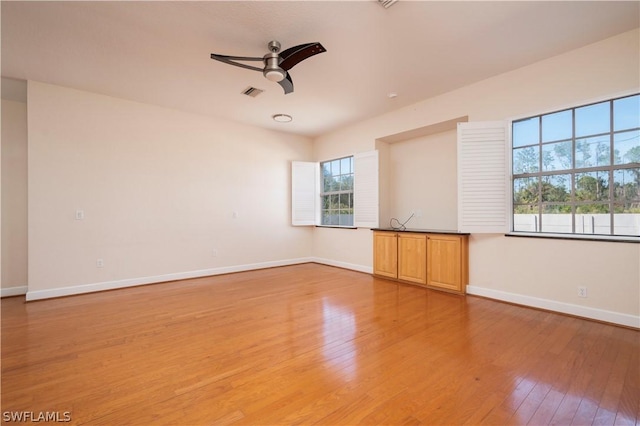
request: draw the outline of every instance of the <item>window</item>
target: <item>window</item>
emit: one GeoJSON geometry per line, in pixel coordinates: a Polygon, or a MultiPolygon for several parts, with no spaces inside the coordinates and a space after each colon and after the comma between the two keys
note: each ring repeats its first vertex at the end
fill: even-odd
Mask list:
{"type": "Polygon", "coordinates": [[[512,179],[513,201],[513,232],[536,232],[570,234],[587,234],[625,236],[640,236],[640,95],[634,95],[522,119],[512,122],[512,179]]]}
{"type": "Polygon", "coordinates": [[[340,226],[351,227],[354,223],[354,178],[353,157],[351,156],[320,163],[321,183],[321,225],[328,226],[340,226]]]}
{"type": "Polygon", "coordinates": [[[291,196],[292,213],[291,217],[293,226],[314,226],[318,225],[344,227],[377,228],[379,220],[378,151],[374,150],[320,163],[292,161],[291,196]]]}

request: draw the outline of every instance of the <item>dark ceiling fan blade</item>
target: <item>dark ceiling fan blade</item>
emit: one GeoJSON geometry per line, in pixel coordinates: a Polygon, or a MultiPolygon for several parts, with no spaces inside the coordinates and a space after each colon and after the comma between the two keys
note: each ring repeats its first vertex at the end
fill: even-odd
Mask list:
{"type": "Polygon", "coordinates": [[[327,50],[318,42],[299,45],[292,47],[280,53],[280,57],[284,60],[279,64],[281,68],[287,71],[300,62],[314,55],[325,52],[327,50]]]}
{"type": "Polygon", "coordinates": [[[227,64],[228,64],[256,71],[262,72],[264,68],[260,68],[240,63],[235,61],[263,61],[262,57],[258,58],[254,57],[247,57],[233,56],[221,55],[212,53],[210,58],[227,64]]]}
{"type": "Polygon", "coordinates": [[[306,44],[302,44],[295,46],[291,47],[281,52],[280,51],[280,55],[283,60],[285,59],[295,52],[302,49],[307,48],[316,44],[317,43],[304,43],[306,44]]]}
{"type": "Polygon", "coordinates": [[[285,79],[282,80],[278,82],[282,87],[284,90],[285,94],[287,94],[293,92],[293,83],[290,75],[287,72],[285,79]]]}

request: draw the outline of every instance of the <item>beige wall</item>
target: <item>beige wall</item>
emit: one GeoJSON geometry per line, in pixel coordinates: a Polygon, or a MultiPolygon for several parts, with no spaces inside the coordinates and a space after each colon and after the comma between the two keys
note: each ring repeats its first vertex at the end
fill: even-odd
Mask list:
{"type": "Polygon", "coordinates": [[[27,108],[25,103],[2,99],[1,169],[2,173],[1,179],[2,209],[1,216],[2,220],[1,257],[2,261],[1,276],[1,286],[7,294],[16,294],[7,289],[15,290],[19,293],[23,293],[27,285],[27,108]]]}
{"type": "Polygon", "coordinates": [[[36,82],[29,82],[28,94],[29,166],[29,298],[37,298],[233,270],[234,266],[268,266],[312,256],[312,228],[290,226],[290,161],[311,160],[313,143],[307,138],[254,128],[225,121],[36,82]],[[76,210],[84,210],[84,220],[75,220],[76,210]],[[105,267],[96,267],[97,259],[103,259],[105,267]]]}
{"type": "MultiPolygon", "coordinates": [[[[379,138],[468,115],[470,121],[503,120],[532,115],[640,90],[640,32],[635,30],[600,42],[475,84],[348,127],[321,137],[315,141],[314,154],[318,160],[374,148],[379,138]]],[[[609,319],[640,325],[640,244],[590,242],[506,237],[502,235],[472,235],[470,247],[470,283],[479,294],[576,313],[609,319]],[[578,298],[577,286],[588,286],[588,298],[578,298]]],[[[388,187],[399,192],[395,196],[395,205],[389,209],[395,214],[405,218],[409,210],[426,205],[424,194],[438,195],[444,182],[428,180],[424,170],[416,169],[416,155],[424,155],[425,168],[432,164],[429,157],[436,153],[423,145],[430,139],[419,141],[406,141],[390,147],[391,175],[380,178],[394,180],[388,187]],[[417,193],[413,199],[405,190],[412,186],[417,193]],[[396,171],[405,166],[412,170],[396,171]]],[[[361,269],[371,268],[371,233],[359,232],[357,242],[353,242],[353,230],[320,230],[314,236],[314,251],[337,262],[361,262],[361,269]],[[348,246],[351,252],[344,254],[343,246],[348,246]]],[[[453,216],[455,209],[448,197],[442,197],[442,205],[430,203],[428,207],[438,209],[430,218],[423,217],[420,226],[427,228],[449,226],[448,217],[453,216]]],[[[451,153],[450,136],[444,135],[428,137],[451,153]]],[[[453,173],[447,179],[457,179],[453,173]]]]}
{"type": "Polygon", "coordinates": [[[389,180],[389,200],[391,216],[404,223],[411,215],[411,211],[417,214],[406,223],[407,228],[424,228],[448,230],[457,230],[457,190],[456,131],[448,131],[428,136],[389,144],[390,164],[389,174],[385,177],[389,180]]]}
{"type": "MultiPolygon", "coordinates": [[[[100,283],[108,283],[107,288],[231,270],[239,266],[265,266],[310,259],[370,272],[372,264],[371,232],[366,229],[349,230],[290,226],[290,160],[324,160],[380,148],[385,163],[381,177],[381,226],[386,226],[389,217],[407,217],[410,210],[421,209],[423,216],[409,226],[429,228],[455,228],[455,133],[449,132],[388,144],[378,139],[467,115],[471,121],[517,118],[640,90],[640,33],[636,30],[348,127],[311,141],[305,138],[263,130],[224,121],[40,83],[30,82],[28,118],[29,146],[29,291],[42,297],[64,294],[61,288],[76,292],[101,289],[100,283]],[[86,219],[75,220],[75,211],[82,209],[86,219]],[[104,259],[104,267],[96,268],[96,259],[104,259]]],[[[524,239],[492,234],[471,236],[470,283],[477,293],[522,302],[562,310],[565,306],[583,307],[587,317],[602,311],[637,320],[640,315],[640,244],[524,239]],[[577,285],[589,287],[588,299],[577,298],[577,285]]]]}

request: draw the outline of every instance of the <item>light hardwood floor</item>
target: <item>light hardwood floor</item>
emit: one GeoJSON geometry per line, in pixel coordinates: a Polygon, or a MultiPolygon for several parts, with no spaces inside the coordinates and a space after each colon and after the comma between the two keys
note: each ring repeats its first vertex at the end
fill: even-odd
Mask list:
{"type": "Polygon", "coordinates": [[[640,331],[505,304],[476,297],[449,294],[379,279],[366,274],[314,264],[292,266],[26,303],[23,297],[2,299],[2,412],[70,412],[73,424],[118,425],[173,424],[177,425],[368,424],[637,424],[640,420],[640,331]]]}

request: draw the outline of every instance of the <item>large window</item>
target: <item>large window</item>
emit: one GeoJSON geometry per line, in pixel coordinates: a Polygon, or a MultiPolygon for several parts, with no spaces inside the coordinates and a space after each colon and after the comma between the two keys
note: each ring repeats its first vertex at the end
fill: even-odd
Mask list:
{"type": "Polygon", "coordinates": [[[353,157],[351,156],[320,163],[321,179],[321,225],[330,226],[341,226],[352,227],[354,224],[354,176],[353,157]]]}
{"type": "Polygon", "coordinates": [[[377,228],[379,223],[378,186],[378,152],[374,150],[319,163],[311,162],[292,161],[291,195],[292,207],[291,222],[293,226],[320,226],[355,228],[377,228]]]}
{"type": "Polygon", "coordinates": [[[588,234],[630,236],[640,236],[640,95],[634,95],[513,121],[512,126],[513,231],[573,234],[588,234]]]}

